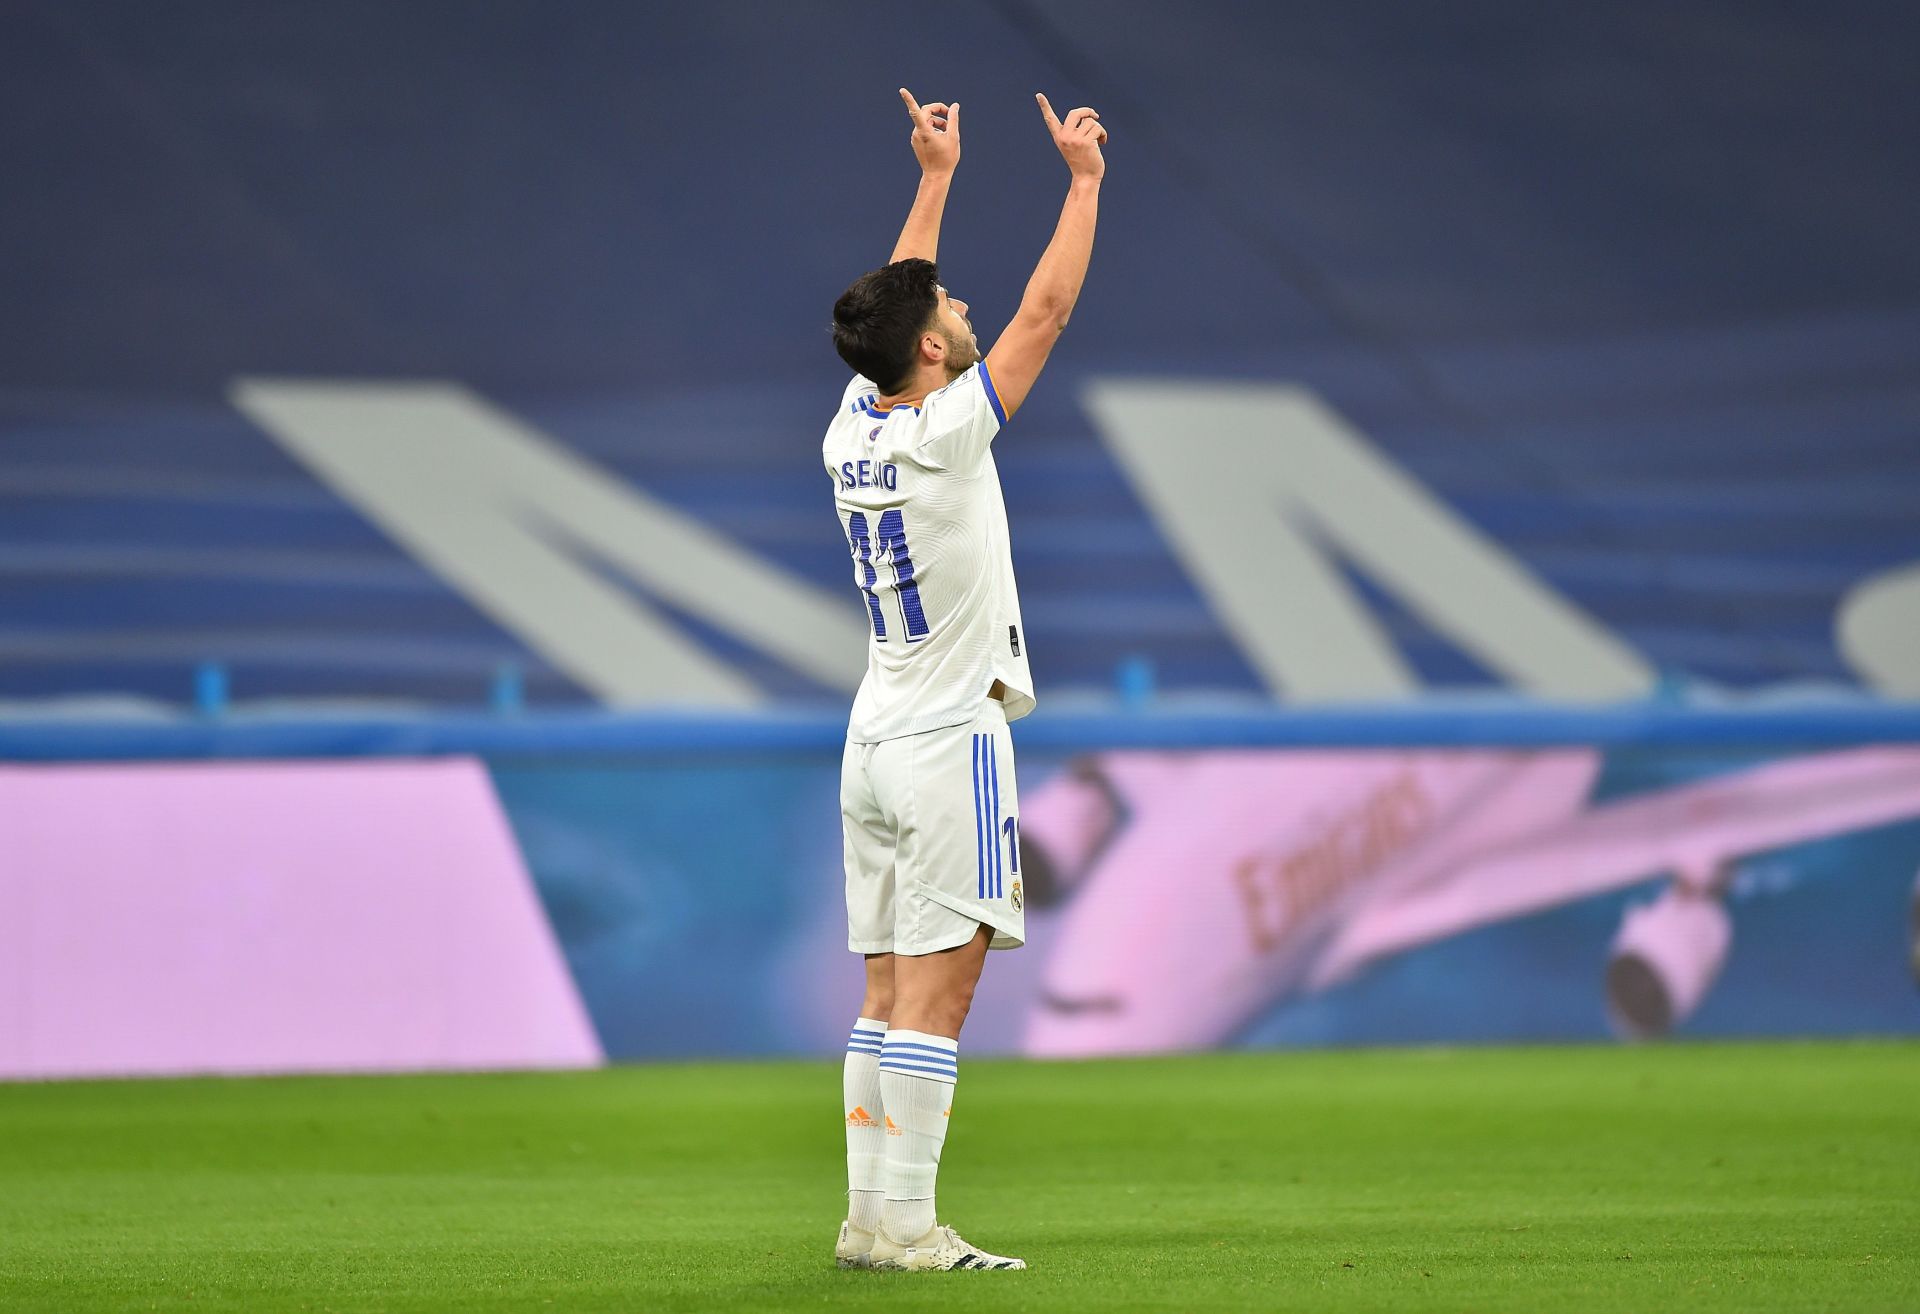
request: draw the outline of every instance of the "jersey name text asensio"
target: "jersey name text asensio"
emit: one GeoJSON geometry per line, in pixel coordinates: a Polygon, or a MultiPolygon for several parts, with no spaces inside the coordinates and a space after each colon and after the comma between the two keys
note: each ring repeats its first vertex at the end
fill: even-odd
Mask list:
{"type": "Polygon", "coordinates": [[[870,627],[868,668],[852,707],[847,737],[854,742],[873,743],[965,723],[975,716],[996,679],[1003,683],[1006,718],[1015,721],[1035,704],[1013,570],[1007,516],[990,444],[1006,418],[984,361],[914,406],[881,407],[874,383],[856,375],[823,442],[823,457],[870,627]]]}

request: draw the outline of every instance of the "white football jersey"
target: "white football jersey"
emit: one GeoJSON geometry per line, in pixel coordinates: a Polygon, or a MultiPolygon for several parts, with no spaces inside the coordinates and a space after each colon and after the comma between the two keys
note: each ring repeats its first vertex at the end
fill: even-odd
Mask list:
{"type": "Polygon", "coordinates": [[[881,407],[873,383],[856,375],[823,442],[823,455],[870,631],[868,668],[853,704],[847,737],[854,742],[873,743],[970,722],[996,679],[1005,685],[1004,711],[1009,722],[1027,714],[1035,704],[1013,570],[1007,516],[990,443],[1006,418],[983,360],[916,406],[881,407]]]}

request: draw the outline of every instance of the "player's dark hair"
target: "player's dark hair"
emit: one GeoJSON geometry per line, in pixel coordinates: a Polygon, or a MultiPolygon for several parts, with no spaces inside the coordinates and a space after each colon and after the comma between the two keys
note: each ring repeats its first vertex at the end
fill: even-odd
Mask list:
{"type": "Polygon", "coordinates": [[[910,258],[890,264],[859,277],[834,303],[833,339],[837,353],[847,365],[870,380],[885,394],[904,386],[911,373],[920,336],[934,320],[938,308],[938,266],[924,259],[910,258]]]}

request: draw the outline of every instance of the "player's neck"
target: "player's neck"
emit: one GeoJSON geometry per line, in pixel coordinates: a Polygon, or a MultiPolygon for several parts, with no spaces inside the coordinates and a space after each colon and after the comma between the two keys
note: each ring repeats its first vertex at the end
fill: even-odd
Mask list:
{"type": "Polygon", "coordinates": [[[942,366],[922,367],[897,393],[880,395],[879,402],[882,408],[901,406],[912,408],[920,408],[929,394],[945,386],[952,381],[942,366]]]}

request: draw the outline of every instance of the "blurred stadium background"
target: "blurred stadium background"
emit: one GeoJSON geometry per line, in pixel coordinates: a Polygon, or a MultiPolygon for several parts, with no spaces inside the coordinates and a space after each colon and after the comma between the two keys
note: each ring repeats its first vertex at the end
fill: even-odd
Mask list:
{"type": "Polygon", "coordinates": [[[36,3],[0,13],[0,1077],[571,1066],[643,1059],[832,1054],[859,978],[840,941],[836,765],[863,631],[814,453],[842,374],[824,330],[832,297],[889,251],[915,177],[893,87],[965,104],[965,148],[940,263],[987,339],[1012,312],[1064,186],[1029,101],[1100,105],[1114,134],[1094,266],[1076,316],[1033,400],[998,443],[1041,710],[1018,728],[1033,948],[993,962],[968,1037],[969,1052],[1084,1056],[1187,1048],[1914,1033],[1920,798],[1920,129],[1915,10],[1902,4],[1515,5],[982,3],[976,6],[36,3]]]}

